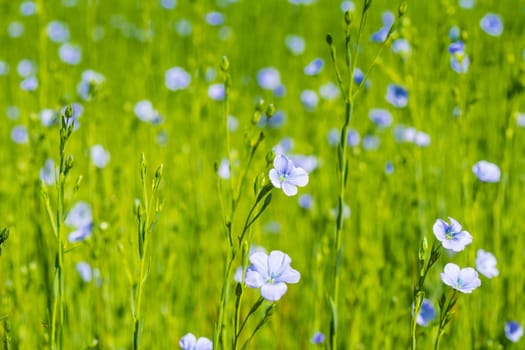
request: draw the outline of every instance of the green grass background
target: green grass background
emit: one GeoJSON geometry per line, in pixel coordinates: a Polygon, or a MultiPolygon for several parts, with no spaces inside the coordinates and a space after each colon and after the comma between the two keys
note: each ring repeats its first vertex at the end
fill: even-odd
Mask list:
{"type": "MultiPolygon", "coordinates": [[[[278,303],[275,314],[255,339],[252,349],[314,349],[309,339],[317,329],[328,333],[329,309],[325,296],[330,294],[334,220],[331,215],[337,198],[336,150],[326,143],[329,129],[343,125],[343,100],[321,101],[314,111],[306,111],[299,101],[299,92],[336,80],[324,36],[332,32],[342,58],[344,23],[339,1],[321,0],[311,6],[293,6],[286,1],[246,1],[221,7],[214,1],[180,1],[174,10],[163,10],[157,1],[81,1],[71,9],[54,0],[37,2],[42,11],[34,17],[20,16],[19,1],[0,1],[0,59],[10,63],[11,73],[0,78],[0,112],[17,105],[21,115],[15,122],[2,115],[1,136],[0,226],[9,226],[12,232],[0,258],[0,317],[4,317],[0,335],[15,349],[37,349],[45,346],[49,320],[46,289],[53,272],[53,235],[41,201],[38,172],[47,157],[57,158],[58,129],[42,127],[35,113],[46,107],[57,109],[77,99],[75,89],[83,70],[93,69],[106,75],[105,95],[84,104],[85,112],[67,150],[76,160],[67,186],[66,208],[83,199],[92,205],[95,229],[89,241],[74,245],[66,255],[66,349],[85,349],[97,339],[99,349],[129,349],[132,332],[129,274],[137,276],[136,220],[133,214],[133,200],[141,195],[139,160],[144,151],[152,172],[162,162],[165,170],[160,192],[165,205],[150,240],[151,270],[145,285],[143,345],[145,349],[175,349],[181,336],[188,332],[212,338],[227,248],[218,196],[225,196],[225,182],[218,191],[214,163],[226,155],[223,105],[207,98],[206,68],[218,68],[222,54],[230,59],[232,80],[230,112],[239,119],[240,127],[231,137],[241,165],[246,163],[244,134],[256,132],[250,122],[257,97],[287,112],[283,128],[265,130],[265,139],[251,169],[238,217],[243,218],[253,201],[251,184],[256,175],[266,173],[265,155],[283,136],[294,138],[293,153],[314,154],[321,166],[311,174],[308,186],[299,192],[312,194],[316,203],[308,213],[298,206],[296,197],[289,198],[276,190],[271,207],[254,227],[253,242],[270,250],[279,249],[289,254],[302,279],[278,303]],[[58,45],[47,39],[44,26],[54,18],[68,23],[72,41],[82,45],[82,63],[69,67],[58,59],[58,45]],[[267,65],[279,68],[287,94],[280,99],[256,86],[256,72],[267,65]],[[20,90],[15,64],[24,57],[37,61],[40,86],[34,94],[20,90]],[[192,73],[190,89],[173,93],[164,87],[164,71],[177,64],[192,73]],[[166,119],[158,126],[141,123],[133,114],[134,103],[148,98],[166,119]],[[232,34],[226,41],[219,38],[219,29],[204,22],[206,12],[222,10],[232,34]],[[96,169],[89,160],[89,147],[100,142],[112,155],[107,169],[96,169]],[[74,266],[84,260],[100,270],[101,284],[82,282],[74,266]],[[292,56],[283,43],[287,34],[299,34],[307,40],[303,56],[292,56]],[[9,137],[12,126],[26,124],[32,141],[27,145],[15,145],[9,137]],[[119,21],[135,32],[151,27],[153,40],[143,42],[110,25],[119,21]],[[317,77],[304,76],[303,67],[315,57],[322,57],[327,65],[317,77]],[[7,36],[7,26],[13,19],[25,23],[25,34],[16,40],[7,36]],[[180,37],[173,28],[182,17],[192,22],[192,36],[180,37]],[[104,28],[104,37],[96,42],[91,35],[95,27],[104,28]],[[279,222],[279,234],[266,232],[270,222],[279,222]],[[165,146],[155,142],[160,131],[168,136],[165,146]],[[83,175],[79,191],[73,191],[74,181],[83,175]]],[[[386,47],[371,75],[372,87],[358,97],[351,126],[363,134],[376,133],[382,141],[378,151],[352,150],[346,199],[352,214],[345,224],[339,313],[342,349],[408,349],[412,290],[417,277],[417,252],[422,236],[433,239],[432,225],[436,218],[456,217],[474,237],[473,244],[455,256],[443,255],[426,282],[427,295],[435,304],[445,287],[439,279],[439,271],[449,261],[473,267],[477,248],[494,252],[501,275],[491,280],[482,277],[482,286],[471,295],[461,295],[456,315],[442,341],[442,349],[474,349],[521,348],[504,339],[503,326],[508,319],[525,323],[523,262],[525,253],[523,212],[525,131],[516,125],[515,115],[524,108],[522,92],[508,96],[514,81],[523,79],[524,1],[478,1],[474,10],[459,9],[456,1],[410,1],[402,32],[413,47],[412,57],[404,62],[386,47]],[[432,136],[428,148],[394,142],[392,128],[377,132],[368,118],[369,108],[390,108],[396,124],[412,125],[432,136]],[[448,29],[457,24],[468,33],[467,49],[472,61],[468,74],[461,76],[449,69],[448,29]],[[499,184],[479,184],[470,168],[481,158],[499,164],[503,176],[499,184]],[[384,101],[386,86],[393,81],[409,88],[409,107],[397,110],[384,101]],[[494,38],[482,32],[478,20],[489,11],[502,15],[505,27],[502,37],[494,38]],[[452,117],[457,89],[461,102],[470,101],[469,111],[459,118],[452,117]],[[388,160],[394,164],[395,172],[386,177],[383,167],[388,160]]],[[[379,28],[381,12],[387,9],[397,13],[398,2],[373,0],[358,66],[367,69],[380,45],[367,41],[371,33],[379,28]]],[[[435,335],[434,325],[418,329],[421,348],[430,348],[435,335]]],[[[257,290],[247,290],[247,301],[258,298],[257,290]]]]}

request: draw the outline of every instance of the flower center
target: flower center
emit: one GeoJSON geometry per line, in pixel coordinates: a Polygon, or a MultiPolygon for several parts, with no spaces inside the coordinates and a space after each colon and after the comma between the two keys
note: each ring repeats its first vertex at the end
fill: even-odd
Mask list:
{"type": "Polygon", "coordinates": [[[450,227],[447,227],[445,234],[446,239],[449,240],[453,240],[457,234],[457,232],[453,231],[454,230],[450,227]]]}

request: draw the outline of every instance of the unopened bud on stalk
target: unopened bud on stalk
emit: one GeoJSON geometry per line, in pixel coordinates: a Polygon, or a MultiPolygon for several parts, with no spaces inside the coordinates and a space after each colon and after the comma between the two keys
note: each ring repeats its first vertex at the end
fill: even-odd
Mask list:
{"type": "Polygon", "coordinates": [[[228,59],[227,56],[222,56],[220,64],[220,68],[222,72],[226,73],[229,69],[230,64],[228,59]]]}
{"type": "Polygon", "coordinates": [[[398,9],[398,16],[399,18],[403,17],[406,13],[407,11],[408,5],[406,1],[403,1],[400,5],[398,9]]]}

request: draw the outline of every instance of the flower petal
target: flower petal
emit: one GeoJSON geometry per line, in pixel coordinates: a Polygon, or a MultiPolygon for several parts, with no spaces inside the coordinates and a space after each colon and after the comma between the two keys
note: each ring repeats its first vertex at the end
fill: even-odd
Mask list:
{"type": "Polygon", "coordinates": [[[268,276],[268,261],[269,257],[268,256],[265,252],[256,252],[252,254],[251,254],[249,258],[251,264],[253,265],[249,267],[249,268],[258,272],[264,276],[268,276]]]}
{"type": "Polygon", "coordinates": [[[449,217],[451,229],[455,232],[461,232],[462,230],[462,225],[456,220],[451,217],[449,217]]]}
{"type": "Polygon", "coordinates": [[[281,251],[276,250],[271,252],[268,259],[268,275],[272,276],[278,276],[288,268],[291,262],[291,258],[286,254],[281,251]]]}
{"type": "Polygon", "coordinates": [[[445,267],[443,272],[441,274],[441,279],[445,284],[454,288],[455,288],[460,273],[460,269],[458,265],[452,263],[448,263],[445,267]]]}
{"type": "Polygon", "coordinates": [[[270,284],[264,284],[261,288],[261,296],[270,301],[277,301],[286,293],[287,289],[287,287],[285,283],[281,282],[280,283],[270,284]]]}
{"type": "Polygon", "coordinates": [[[264,284],[266,280],[266,276],[261,275],[260,273],[254,270],[250,267],[249,267],[246,272],[245,279],[245,283],[248,287],[253,288],[259,288],[264,284]]]}
{"type": "Polygon", "coordinates": [[[289,159],[283,154],[279,154],[275,156],[273,164],[275,169],[279,175],[285,173],[288,168],[289,159]]]}
{"type": "Polygon", "coordinates": [[[295,185],[288,182],[284,182],[282,185],[283,192],[288,196],[292,196],[296,195],[298,191],[296,186],[295,185]]]}
{"type": "Polygon", "coordinates": [[[433,226],[433,231],[437,239],[442,242],[445,239],[447,223],[443,220],[441,219],[437,219],[433,226]]]}
{"type": "Polygon", "coordinates": [[[307,185],[309,178],[308,174],[304,169],[300,168],[294,168],[291,173],[287,180],[294,185],[302,187],[307,185]]]}
{"type": "Polygon", "coordinates": [[[195,345],[195,350],[212,350],[213,346],[211,341],[207,338],[203,337],[200,337],[197,341],[195,345]]]}
{"type": "Polygon", "coordinates": [[[192,333],[188,333],[182,337],[179,342],[179,345],[181,349],[185,350],[189,350],[193,348],[195,346],[196,342],[196,338],[192,333]]]}
{"type": "Polygon", "coordinates": [[[279,282],[294,283],[298,283],[300,279],[300,273],[296,270],[290,267],[289,267],[283,271],[278,277],[276,280],[279,282]]]}
{"type": "Polygon", "coordinates": [[[271,169],[269,173],[269,177],[271,182],[272,182],[273,186],[280,189],[282,184],[279,178],[279,175],[276,169],[271,169]]]}

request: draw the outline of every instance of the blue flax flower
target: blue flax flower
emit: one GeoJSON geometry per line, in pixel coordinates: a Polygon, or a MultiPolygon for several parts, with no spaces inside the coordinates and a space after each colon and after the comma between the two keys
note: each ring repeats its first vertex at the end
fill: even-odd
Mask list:
{"type": "Polygon", "coordinates": [[[430,300],[425,298],[422,303],[421,308],[418,315],[417,316],[416,323],[421,326],[425,327],[429,325],[436,317],[436,311],[431,301],[430,300]]]}
{"type": "Polygon", "coordinates": [[[385,128],[391,125],[393,119],[391,114],[388,110],[384,109],[371,109],[369,112],[369,118],[377,127],[381,128],[385,128]]]}
{"type": "Polygon", "coordinates": [[[476,269],[483,275],[488,278],[492,278],[498,276],[499,272],[496,266],[497,262],[496,258],[492,253],[484,251],[483,249],[478,249],[475,263],[476,265],[476,269]]]}
{"type": "Polygon", "coordinates": [[[316,58],[307,65],[304,69],[304,74],[309,76],[313,76],[319,74],[323,68],[324,66],[324,60],[321,58],[316,58]]]}
{"type": "Polygon", "coordinates": [[[399,108],[403,108],[407,106],[408,102],[408,90],[401,86],[396,84],[388,84],[387,90],[385,98],[387,102],[388,102],[395,107],[399,108]]]}
{"type": "Polygon", "coordinates": [[[480,26],[483,31],[488,34],[492,36],[496,37],[501,35],[503,31],[503,23],[500,16],[495,14],[489,13],[488,12],[480,21],[480,26]]]}
{"type": "Polygon", "coordinates": [[[261,296],[267,300],[272,301],[277,301],[286,293],[287,289],[286,283],[298,283],[300,279],[300,273],[290,266],[291,258],[286,254],[280,251],[273,251],[268,255],[263,252],[258,252],[251,255],[249,259],[251,264],[248,268],[246,274],[245,282],[248,287],[261,289],[261,296]]]}
{"type": "Polygon", "coordinates": [[[269,177],[275,188],[282,188],[283,192],[288,196],[292,196],[297,194],[297,186],[302,187],[308,183],[309,178],[307,173],[304,169],[296,167],[291,159],[282,154],[278,154],[274,160],[274,168],[270,170],[269,177]]]}
{"type": "Polygon", "coordinates": [[[207,338],[201,337],[197,339],[192,333],[188,333],[182,337],[179,342],[179,345],[182,350],[212,350],[213,346],[212,342],[207,338]]]}
{"type": "Polygon", "coordinates": [[[317,331],[319,332],[315,332],[311,340],[311,343],[316,344],[323,344],[325,340],[325,335],[321,332],[317,331]]]}
{"type": "Polygon", "coordinates": [[[472,242],[472,237],[469,232],[462,230],[461,224],[454,219],[449,216],[450,224],[445,221],[441,219],[437,219],[433,226],[433,231],[436,237],[442,244],[444,248],[457,252],[464,250],[464,248],[472,242]]]}
{"type": "Polygon", "coordinates": [[[474,269],[469,267],[461,269],[459,266],[453,263],[448,263],[441,274],[441,280],[447,285],[460,292],[470,294],[473,290],[477,288],[481,285],[481,281],[478,276],[478,273],[474,269]]]}
{"type": "Polygon", "coordinates": [[[497,165],[484,160],[482,160],[474,164],[472,168],[473,173],[475,174],[479,181],[483,182],[494,183],[499,182],[501,174],[499,167],[497,165]]]}
{"type": "Polygon", "coordinates": [[[69,234],[68,239],[71,242],[75,242],[82,241],[89,237],[92,233],[93,223],[91,206],[85,202],[80,201],[70,210],[65,220],[65,224],[68,226],[73,227],[77,229],[69,234]]]}
{"type": "Polygon", "coordinates": [[[505,335],[509,340],[513,342],[517,342],[523,335],[523,330],[522,326],[518,323],[514,321],[510,321],[505,323],[505,335]]]}

